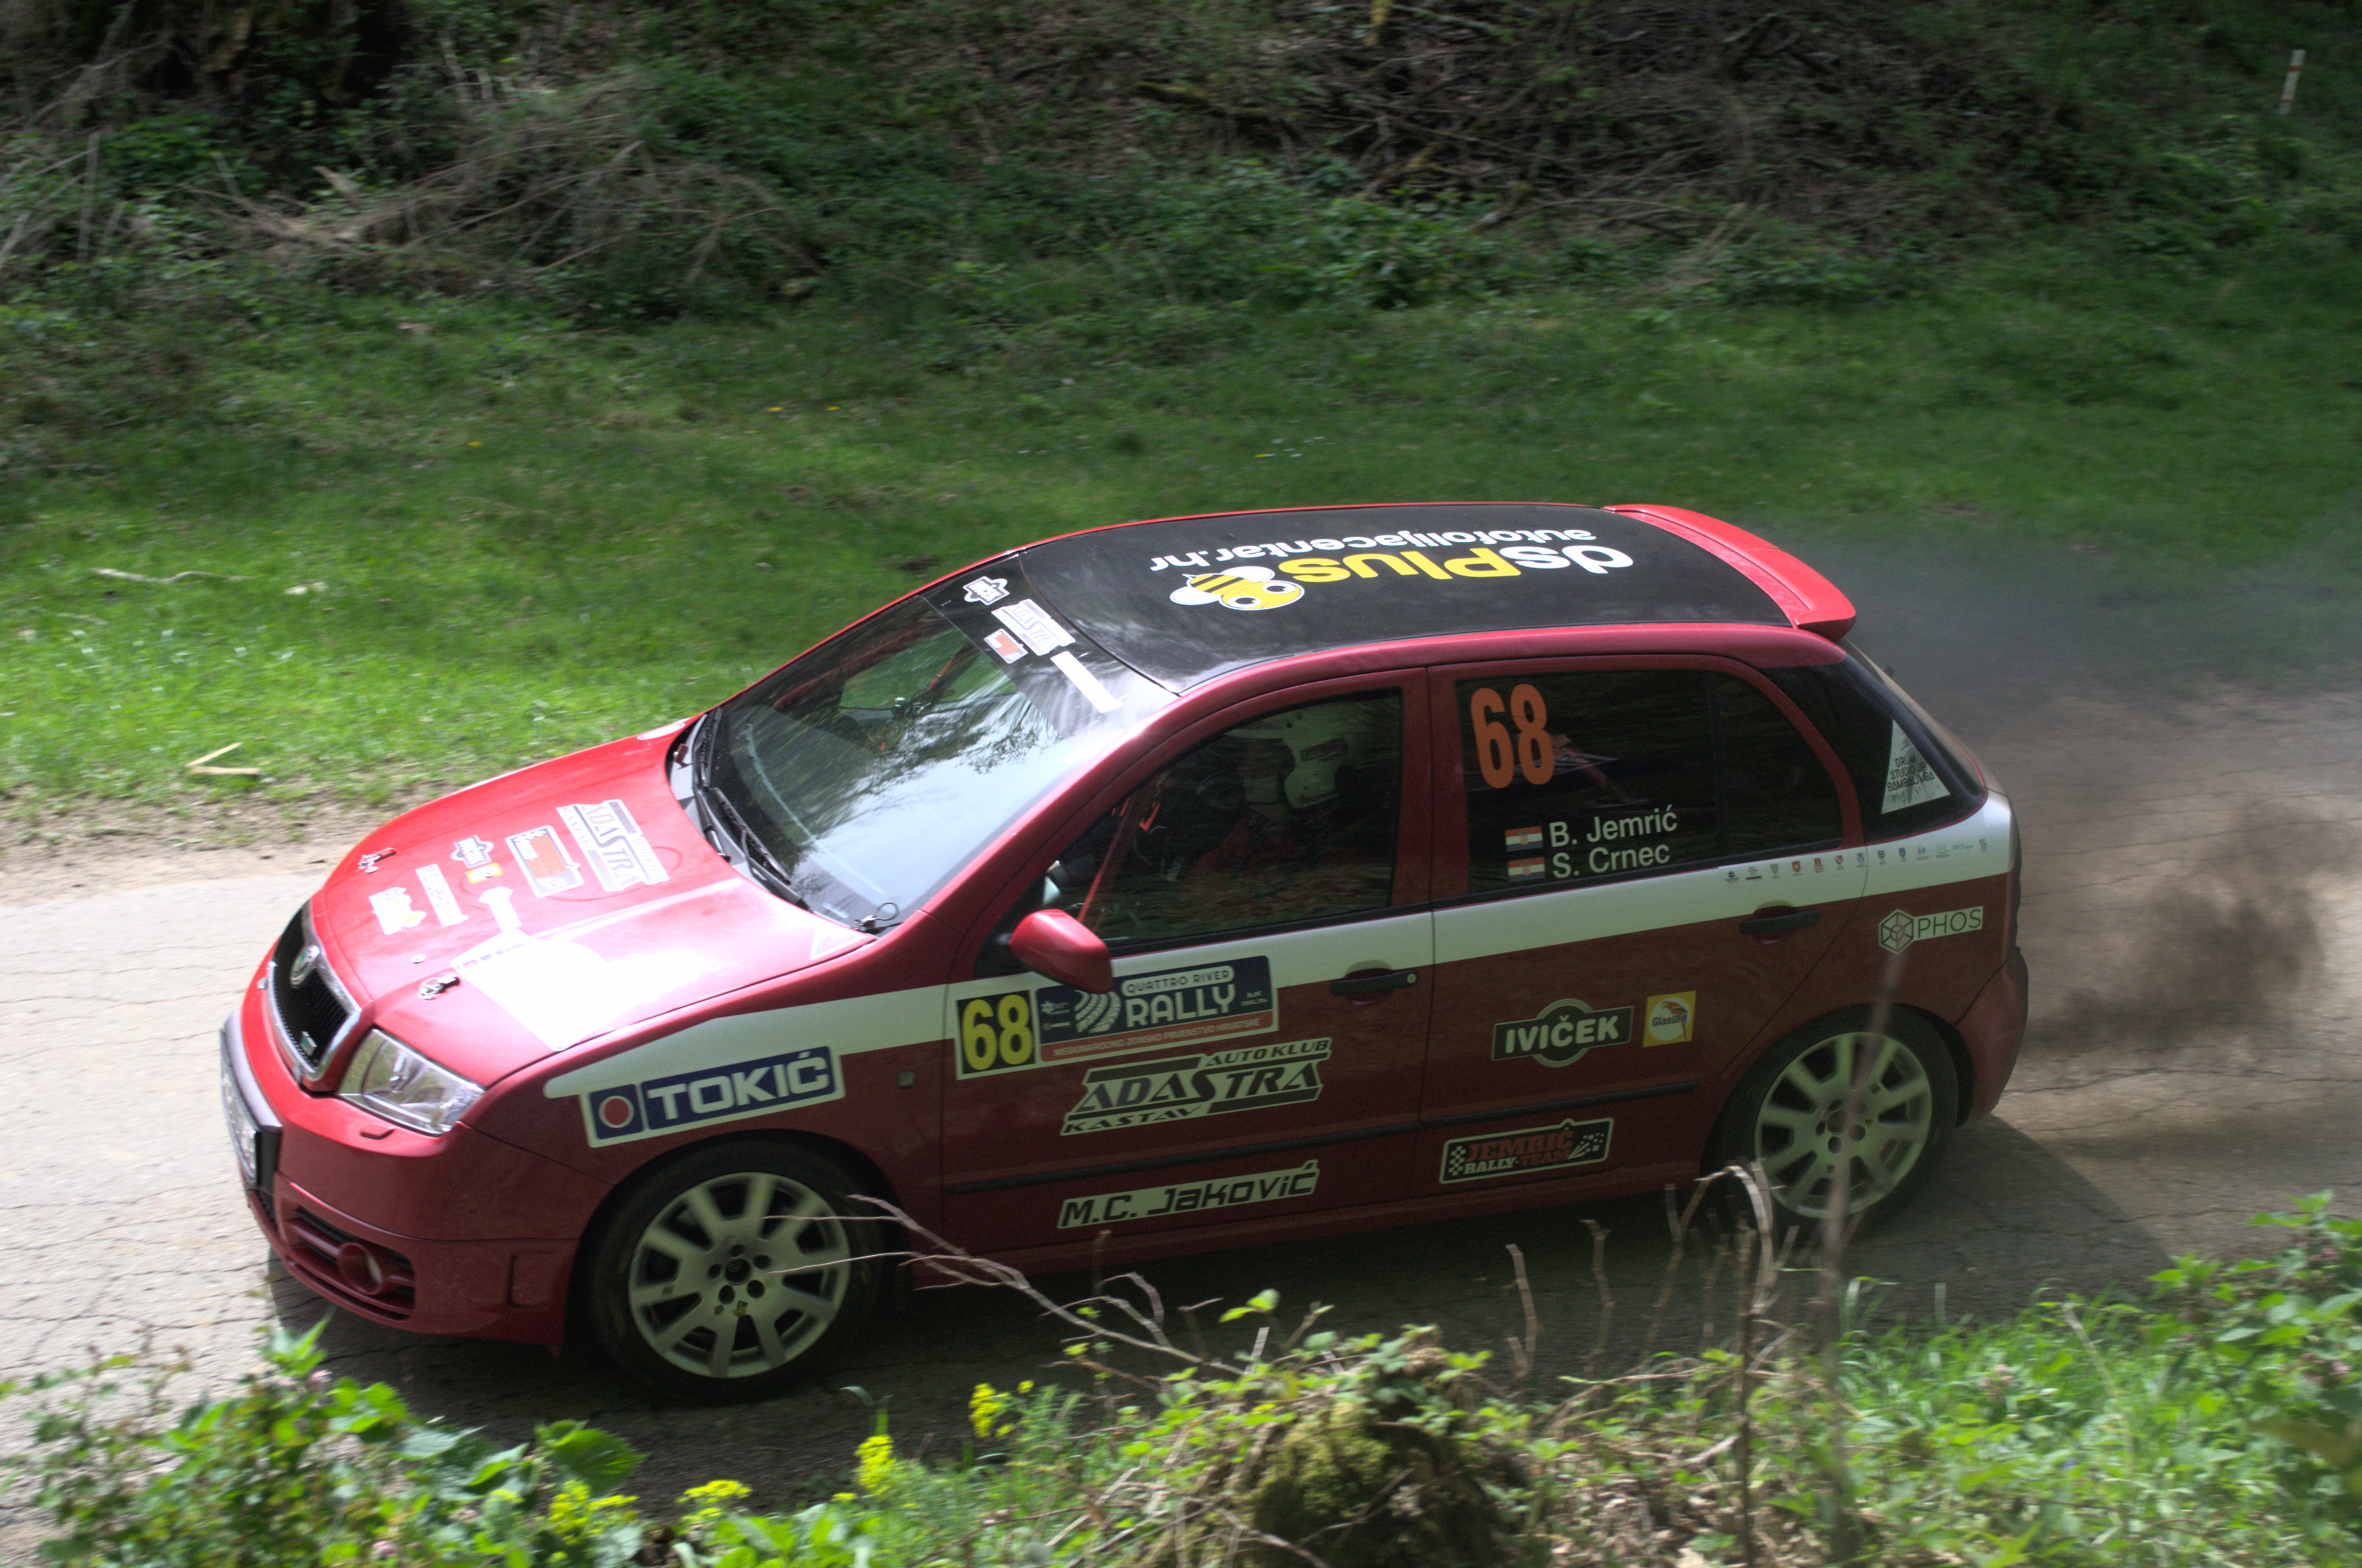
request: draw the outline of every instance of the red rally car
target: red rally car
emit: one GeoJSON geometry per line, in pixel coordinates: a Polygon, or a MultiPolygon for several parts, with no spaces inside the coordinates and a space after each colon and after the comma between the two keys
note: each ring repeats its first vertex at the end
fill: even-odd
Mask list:
{"type": "Polygon", "coordinates": [[[422,1331],[558,1344],[571,1311],[625,1371],[674,1397],[725,1400],[769,1394],[855,1333],[881,1293],[897,1232],[857,1198],[875,1195],[967,1250],[1037,1271],[1628,1194],[1760,1160],[1788,1220],[1825,1214],[1843,1176],[1849,1211],[1880,1219],[1924,1186],[1955,1127],[1992,1109],[2014,1065],[2027,1003],[2014,933],[2020,842],[2008,800],[1971,757],[1846,639],[1855,610],[1809,567],[1729,524],[1666,507],[1438,503],[1248,513],[1107,526],[1003,554],[889,604],[703,715],[476,785],[388,823],[340,864],[266,956],[222,1037],[222,1097],[253,1215],[293,1275],[367,1320],[422,1331]]]}

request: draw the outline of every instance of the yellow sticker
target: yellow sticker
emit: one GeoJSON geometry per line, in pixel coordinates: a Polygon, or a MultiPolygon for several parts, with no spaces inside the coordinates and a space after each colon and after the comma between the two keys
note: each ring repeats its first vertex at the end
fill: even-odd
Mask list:
{"type": "Polygon", "coordinates": [[[1643,1045],[1650,1046],[1690,1042],[1693,1038],[1697,993],[1691,991],[1649,997],[1646,1004],[1643,1045]]]}

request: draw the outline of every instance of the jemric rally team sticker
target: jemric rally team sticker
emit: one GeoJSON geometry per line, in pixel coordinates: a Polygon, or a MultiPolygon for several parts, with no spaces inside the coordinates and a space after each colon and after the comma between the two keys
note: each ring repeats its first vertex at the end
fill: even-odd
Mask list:
{"type": "Polygon", "coordinates": [[[1444,1144],[1438,1179],[1447,1184],[1528,1174],[1601,1163],[1607,1159],[1614,1124],[1612,1118],[1579,1122],[1569,1119],[1555,1124],[1453,1139],[1444,1144]]]}
{"type": "Polygon", "coordinates": [[[841,1075],[833,1051],[825,1045],[808,1047],[755,1059],[697,1069],[593,1089],[581,1097],[590,1143],[595,1146],[659,1136],[685,1127],[762,1115],[785,1109],[841,1099],[841,1075]]]}
{"type": "Polygon", "coordinates": [[[1124,977],[1109,994],[1087,993],[1066,986],[973,998],[960,1004],[956,1019],[959,1073],[966,1077],[1178,1047],[1274,1031],[1279,1026],[1268,958],[1254,956],[1124,977]]]}

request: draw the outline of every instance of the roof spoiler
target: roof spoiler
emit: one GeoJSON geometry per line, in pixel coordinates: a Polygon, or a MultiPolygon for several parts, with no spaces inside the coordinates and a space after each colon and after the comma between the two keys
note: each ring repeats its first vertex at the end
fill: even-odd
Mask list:
{"type": "Polygon", "coordinates": [[[1854,625],[1858,613],[1847,597],[1817,571],[1783,550],[1733,525],[1697,513],[1669,507],[1626,504],[1608,506],[1605,510],[1645,521],[1690,540],[1745,573],[1772,598],[1794,626],[1837,642],[1854,625]]]}

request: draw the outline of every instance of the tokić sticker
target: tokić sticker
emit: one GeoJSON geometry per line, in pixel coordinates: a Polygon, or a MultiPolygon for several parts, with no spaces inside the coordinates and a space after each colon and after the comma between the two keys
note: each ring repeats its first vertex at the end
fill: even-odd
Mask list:
{"type": "Polygon", "coordinates": [[[590,1090],[580,1097],[590,1141],[594,1146],[659,1136],[685,1127],[758,1116],[794,1107],[841,1099],[841,1075],[832,1049],[822,1045],[590,1090]]]}

